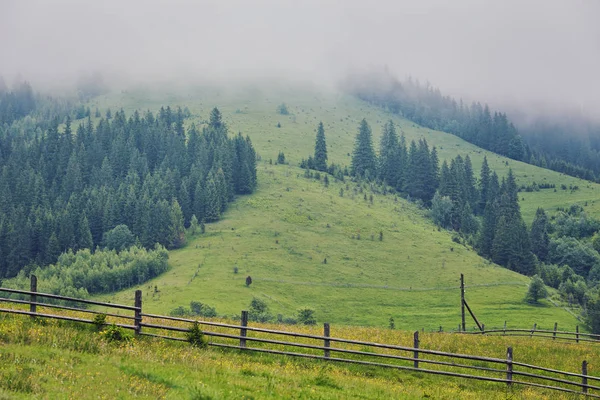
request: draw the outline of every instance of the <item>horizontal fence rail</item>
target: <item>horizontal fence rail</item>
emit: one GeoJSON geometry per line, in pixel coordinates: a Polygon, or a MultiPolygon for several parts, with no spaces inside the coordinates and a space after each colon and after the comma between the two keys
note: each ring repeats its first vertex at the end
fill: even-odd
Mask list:
{"type": "MultiPolygon", "coordinates": [[[[0,308],[0,312],[86,323],[97,323],[96,321],[72,316],[37,312],[37,306],[109,316],[115,319],[133,320],[133,324],[114,323],[120,327],[134,330],[136,335],[178,341],[188,341],[183,335],[188,332],[192,324],[197,323],[210,329],[202,331],[209,339],[208,345],[221,348],[360,365],[454,377],[512,385],[519,385],[583,395],[600,399],[600,377],[587,374],[588,362],[583,360],[581,373],[565,371],[515,361],[512,346],[507,349],[506,358],[499,358],[456,353],[420,348],[419,331],[414,332],[414,341],[411,346],[405,346],[331,337],[329,323],[323,326],[323,335],[309,334],[248,326],[248,313],[243,310],[239,324],[224,323],[142,313],[142,291],[135,291],[135,306],[129,306],[74,298],[37,292],[36,279],[32,276],[31,291],[0,288],[0,292],[29,297],[29,301],[21,299],[0,298],[0,302],[10,302],[20,305],[30,305],[30,311],[16,308],[0,308]],[[133,312],[133,316],[39,302],[38,297],[67,301],[71,304],[93,305],[133,312]],[[295,337],[296,341],[287,341],[287,337],[295,337]],[[429,366],[424,369],[421,364],[429,366]]],[[[600,335],[576,332],[558,331],[555,323],[555,330],[529,329],[493,329],[474,332],[460,332],[464,334],[492,334],[534,336],[555,339],[570,339],[579,341],[599,343],[600,335]]]]}
{"type": "Polygon", "coordinates": [[[600,335],[598,334],[579,332],[579,326],[575,332],[569,331],[563,331],[542,329],[538,329],[535,325],[532,329],[515,328],[493,329],[485,329],[481,331],[458,331],[462,334],[479,335],[517,336],[515,337],[533,337],[558,340],[594,343],[600,344],[600,335]]]}

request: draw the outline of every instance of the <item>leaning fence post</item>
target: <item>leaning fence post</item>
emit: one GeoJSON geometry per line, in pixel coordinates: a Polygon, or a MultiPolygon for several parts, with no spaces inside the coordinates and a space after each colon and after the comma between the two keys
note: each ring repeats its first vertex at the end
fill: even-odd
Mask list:
{"type": "MultiPolygon", "coordinates": [[[[30,277],[30,292],[34,292],[33,293],[37,292],[37,278],[33,273],[30,277]]],[[[37,298],[36,294],[31,294],[30,297],[30,312],[32,313],[36,313],[36,306],[37,298]]],[[[35,318],[35,316],[31,315],[32,318],[35,318]]]]}
{"type": "Polygon", "coordinates": [[[512,383],[513,365],[512,360],[513,362],[513,351],[512,347],[508,347],[507,350],[507,378],[506,378],[508,382],[506,383],[510,386],[512,383]]]}
{"type": "Polygon", "coordinates": [[[576,343],[579,343],[579,327],[577,324],[576,329],[576,343]]]}
{"type": "Polygon", "coordinates": [[[583,374],[582,381],[582,391],[583,393],[587,393],[588,392],[587,381],[587,362],[585,359],[582,363],[582,376],[583,374]]]}
{"type": "Polygon", "coordinates": [[[414,332],[414,350],[414,368],[419,368],[419,363],[418,359],[419,357],[419,353],[417,349],[419,348],[419,334],[418,330],[414,332]]]}
{"type": "Polygon", "coordinates": [[[556,321],[554,325],[553,340],[555,340],[557,332],[557,323],[556,321]]]}
{"type": "Polygon", "coordinates": [[[135,329],[135,334],[138,335],[141,333],[142,313],[142,291],[140,290],[136,290],[135,293],[135,303],[134,305],[136,309],[135,308],[134,322],[135,326],[134,331],[135,329]]]}
{"type": "Polygon", "coordinates": [[[247,329],[243,327],[247,327],[248,323],[248,311],[242,311],[241,316],[241,324],[242,328],[240,330],[240,347],[246,347],[246,343],[247,329]]]}

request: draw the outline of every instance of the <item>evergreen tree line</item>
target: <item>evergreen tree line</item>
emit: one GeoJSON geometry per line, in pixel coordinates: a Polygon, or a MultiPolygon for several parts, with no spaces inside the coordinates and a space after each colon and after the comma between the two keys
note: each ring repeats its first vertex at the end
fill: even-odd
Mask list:
{"type": "Polygon", "coordinates": [[[539,274],[545,284],[558,290],[565,301],[572,305],[580,305],[588,324],[595,333],[600,333],[600,221],[587,216],[580,205],[574,205],[566,210],[560,210],[550,218],[542,208],[538,209],[531,228],[531,236],[532,250],[540,261],[539,274]]]}
{"type": "MultiPolygon", "coordinates": [[[[25,134],[31,135],[37,129],[46,130],[54,117],[63,118],[70,114],[79,115],[83,106],[79,106],[76,110],[72,100],[64,97],[59,98],[55,98],[34,93],[32,86],[26,81],[16,82],[10,90],[0,75],[0,126],[5,128],[17,121],[21,121],[21,125],[18,128],[25,134]]],[[[89,107],[86,115],[89,116],[89,107]]],[[[0,157],[3,150],[0,148],[0,157]]],[[[82,112],[86,112],[85,107],[82,112]]],[[[83,115],[78,117],[83,118],[83,115]]]]}
{"type": "MultiPolygon", "coordinates": [[[[589,325],[600,330],[600,221],[588,217],[581,206],[573,205],[567,210],[561,210],[551,219],[539,208],[529,231],[521,215],[518,199],[519,190],[512,169],[501,181],[495,172],[491,171],[485,156],[482,165],[478,180],[475,176],[470,158],[459,155],[449,162],[444,161],[439,169],[435,146],[430,151],[426,140],[412,141],[408,148],[403,134],[399,139],[392,120],[383,126],[379,156],[373,150],[370,127],[364,119],[360,124],[352,160],[351,174],[358,178],[375,179],[393,187],[406,197],[420,200],[426,205],[431,205],[431,217],[441,227],[456,231],[483,256],[504,267],[529,276],[538,274],[546,285],[557,288],[568,302],[582,305],[589,325]]],[[[453,239],[460,242],[460,235],[453,239]]]]}
{"type": "Polygon", "coordinates": [[[373,149],[371,129],[364,118],[360,124],[352,159],[351,174],[359,178],[376,179],[395,189],[409,199],[419,200],[431,209],[431,214],[435,222],[442,227],[460,232],[474,244],[480,254],[492,260],[498,264],[526,275],[534,275],[536,266],[535,259],[532,253],[528,230],[522,218],[518,201],[518,189],[512,170],[500,182],[496,173],[491,171],[485,157],[478,183],[475,178],[471,161],[468,155],[464,158],[459,155],[448,163],[444,161],[440,169],[436,148],[430,150],[426,140],[412,141],[407,148],[403,133],[399,138],[392,120],[383,126],[379,157],[373,149]],[[482,220],[481,229],[477,215],[482,220]]]}
{"type": "Polygon", "coordinates": [[[359,98],[398,114],[422,126],[451,133],[483,148],[508,157],[581,178],[596,181],[600,172],[600,127],[591,123],[586,126],[584,134],[577,136],[572,135],[572,127],[546,123],[539,123],[525,127],[519,131],[503,112],[491,112],[487,104],[474,103],[469,106],[449,96],[443,96],[439,90],[428,84],[422,85],[417,81],[410,78],[402,83],[389,75],[357,79],[347,82],[348,89],[359,98]]]}
{"type": "Polygon", "coordinates": [[[93,253],[88,249],[79,250],[75,254],[71,251],[61,254],[55,264],[43,267],[37,267],[26,271],[22,269],[16,277],[4,282],[4,287],[25,290],[29,290],[29,273],[34,274],[38,279],[38,290],[47,293],[78,298],[87,298],[91,294],[114,292],[144,283],[148,280],[155,277],[168,270],[168,251],[159,244],[155,249],[149,250],[135,246],[118,252],[114,250],[98,250],[93,253]]]}
{"type": "Polygon", "coordinates": [[[249,138],[240,134],[229,138],[218,108],[212,111],[209,123],[200,130],[193,125],[185,132],[184,115],[180,108],[175,112],[167,106],[156,115],[148,111],[143,116],[137,111],[127,118],[123,110],[101,119],[95,127],[89,118],[73,132],[68,116],[62,130],[56,118],[49,122],[47,131],[36,128],[24,135],[20,128],[24,120],[0,127],[0,277],[12,277],[29,264],[46,265],[55,262],[60,254],[68,250],[92,249],[103,244],[103,235],[118,225],[126,225],[143,247],[152,248],[157,242],[168,248],[180,247],[185,239],[184,230],[193,220],[203,222],[216,221],[236,194],[252,193],[256,185],[256,155],[249,138]]]}

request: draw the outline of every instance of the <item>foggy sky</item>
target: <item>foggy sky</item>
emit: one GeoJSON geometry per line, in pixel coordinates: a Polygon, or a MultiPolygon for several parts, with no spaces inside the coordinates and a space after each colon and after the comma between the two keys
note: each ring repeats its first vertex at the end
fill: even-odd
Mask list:
{"type": "Polygon", "coordinates": [[[125,73],[128,79],[167,79],[173,77],[198,77],[235,81],[248,78],[276,76],[332,84],[352,71],[386,66],[390,72],[402,78],[409,75],[437,86],[445,93],[469,99],[502,103],[531,103],[572,106],[591,112],[600,108],[600,0],[483,1],[471,0],[386,1],[328,0],[318,1],[243,1],[60,1],[0,0],[0,73],[8,82],[18,73],[29,80],[56,83],[85,72],[100,70],[109,75],[125,73]]]}

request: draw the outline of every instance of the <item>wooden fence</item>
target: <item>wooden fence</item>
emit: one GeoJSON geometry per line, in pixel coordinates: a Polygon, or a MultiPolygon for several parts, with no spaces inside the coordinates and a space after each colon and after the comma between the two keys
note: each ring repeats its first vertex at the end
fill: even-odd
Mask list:
{"type": "MultiPolygon", "coordinates": [[[[95,323],[93,319],[78,318],[71,316],[37,312],[37,307],[47,307],[93,314],[103,314],[119,320],[132,321],[133,324],[115,324],[123,328],[133,330],[137,336],[145,336],[186,342],[184,335],[195,321],[209,329],[202,332],[210,338],[208,345],[216,347],[327,361],[393,369],[492,382],[508,385],[521,385],[584,395],[600,399],[600,377],[588,374],[588,362],[583,360],[581,373],[562,371],[515,361],[515,355],[512,347],[507,347],[506,358],[497,358],[446,352],[420,348],[419,331],[415,331],[412,346],[402,346],[332,337],[329,324],[324,324],[322,336],[248,326],[248,311],[242,311],[240,324],[230,324],[142,313],[142,294],[139,290],[135,292],[135,304],[131,306],[99,302],[37,292],[35,277],[33,277],[30,291],[0,288],[0,292],[16,295],[22,298],[0,298],[0,302],[10,302],[29,306],[29,310],[9,308],[0,308],[0,312],[27,315],[37,318],[49,318],[87,323],[95,323]],[[43,298],[104,307],[134,314],[125,315],[39,302],[37,298],[43,298]],[[294,337],[297,341],[287,341],[287,337],[294,337]]],[[[494,333],[499,330],[493,330],[486,333],[494,333]]]]}
{"type": "Polygon", "coordinates": [[[464,334],[487,335],[514,336],[544,338],[554,340],[560,340],[580,342],[584,342],[600,344],[600,335],[588,333],[580,332],[578,325],[575,331],[564,331],[558,330],[558,324],[555,322],[553,330],[539,329],[535,323],[531,329],[511,328],[507,328],[505,323],[504,328],[490,329],[486,329],[483,325],[483,330],[470,332],[458,332],[464,334]]]}

